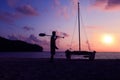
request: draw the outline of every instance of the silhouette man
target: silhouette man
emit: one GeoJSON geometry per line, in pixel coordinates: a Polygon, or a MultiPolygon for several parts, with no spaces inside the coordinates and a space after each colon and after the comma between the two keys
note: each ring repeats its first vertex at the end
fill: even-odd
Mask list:
{"type": "Polygon", "coordinates": [[[51,50],[51,56],[50,60],[53,61],[55,53],[55,50],[58,49],[56,45],[56,38],[57,40],[56,32],[54,30],[52,33],[50,46],[51,50]]]}

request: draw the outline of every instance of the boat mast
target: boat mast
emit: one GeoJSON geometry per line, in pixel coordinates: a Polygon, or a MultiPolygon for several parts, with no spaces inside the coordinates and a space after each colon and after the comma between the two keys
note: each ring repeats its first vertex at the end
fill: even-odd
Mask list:
{"type": "Polygon", "coordinates": [[[78,1],[78,27],[79,39],[79,51],[81,51],[81,47],[80,34],[80,14],[79,16],[80,12],[79,4],[80,4],[78,1]]]}

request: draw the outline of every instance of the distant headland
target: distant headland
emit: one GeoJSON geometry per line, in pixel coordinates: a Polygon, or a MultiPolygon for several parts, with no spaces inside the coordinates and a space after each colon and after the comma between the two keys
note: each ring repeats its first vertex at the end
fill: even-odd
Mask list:
{"type": "Polygon", "coordinates": [[[1,37],[0,38],[0,52],[29,52],[38,51],[42,52],[43,50],[43,48],[42,47],[35,44],[31,44],[23,41],[17,40],[9,40],[5,38],[1,37]]]}

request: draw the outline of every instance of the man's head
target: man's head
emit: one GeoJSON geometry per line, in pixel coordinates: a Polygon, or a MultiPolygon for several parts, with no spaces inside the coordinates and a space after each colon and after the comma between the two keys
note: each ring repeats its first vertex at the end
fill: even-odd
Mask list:
{"type": "Polygon", "coordinates": [[[52,35],[56,35],[56,31],[52,31],[52,35]]]}

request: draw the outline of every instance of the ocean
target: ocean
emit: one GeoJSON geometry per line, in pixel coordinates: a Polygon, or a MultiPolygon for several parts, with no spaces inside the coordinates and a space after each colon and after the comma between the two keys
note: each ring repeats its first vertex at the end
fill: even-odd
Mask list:
{"type": "MultiPolygon", "coordinates": [[[[0,58],[50,58],[50,52],[0,52],[0,58]]],[[[120,59],[120,52],[97,52],[95,56],[95,59],[120,59]]],[[[61,58],[65,59],[66,57],[65,58],[65,53],[63,52],[56,52],[55,56],[53,57],[57,58],[61,58]]],[[[72,55],[72,57],[70,58],[75,59],[84,59],[84,57],[80,55],[72,55]]]]}

